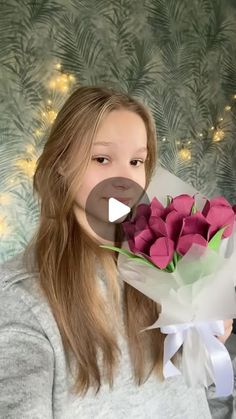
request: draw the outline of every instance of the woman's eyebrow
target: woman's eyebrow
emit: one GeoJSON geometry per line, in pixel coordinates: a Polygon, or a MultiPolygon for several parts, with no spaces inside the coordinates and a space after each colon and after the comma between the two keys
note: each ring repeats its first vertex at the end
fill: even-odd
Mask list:
{"type": "MultiPolygon", "coordinates": [[[[113,145],[117,145],[113,142],[109,142],[109,141],[107,142],[103,141],[97,141],[99,142],[95,142],[94,145],[94,146],[97,145],[102,145],[106,146],[113,145]]],[[[137,152],[147,151],[147,147],[142,147],[138,149],[137,148],[137,152]]]]}

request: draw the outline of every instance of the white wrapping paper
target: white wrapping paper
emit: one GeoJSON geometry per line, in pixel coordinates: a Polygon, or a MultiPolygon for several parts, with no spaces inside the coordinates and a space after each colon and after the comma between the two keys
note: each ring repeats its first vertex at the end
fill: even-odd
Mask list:
{"type": "MultiPolygon", "coordinates": [[[[233,370],[229,354],[224,344],[215,336],[224,335],[224,327],[223,320],[236,318],[236,297],[235,293],[236,275],[236,231],[230,238],[223,239],[219,252],[194,244],[189,251],[178,263],[176,269],[173,273],[168,273],[132,260],[123,254],[119,253],[117,264],[119,277],[153,300],[161,305],[161,312],[157,321],[140,332],[150,329],[160,327],[162,332],[166,334],[164,349],[164,376],[167,377],[182,373],[188,386],[207,386],[214,382],[216,386],[216,396],[227,396],[233,392],[233,370]],[[171,358],[181,346],[183,350],[180,371],[172,364],[171,358]]],[[[126,242],[124,248],[129,249],[126,242]]]]}

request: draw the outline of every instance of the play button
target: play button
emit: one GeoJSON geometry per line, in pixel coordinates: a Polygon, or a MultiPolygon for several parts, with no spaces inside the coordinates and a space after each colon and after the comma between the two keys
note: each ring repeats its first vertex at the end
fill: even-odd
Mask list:
{"type": "Polygon", "coordinates": [[[110,222],[113,222],[118,220],[130,212],[131,208],[114,198],[109,198],[109,205],[108,214],[108,218],[110,222]]]}
{"type": "Polygon", "coordinates": [[[132,216],[134,216],[136,206],[142,203],[146,204],[150,204],[149,199],[144,189],[137,183],[128,178],[120,177],[112,177],[97,183],[97,185],[92,189],[87,198],[84,210],[87,222],[95,234],[100,237],[102,243],[104,238],[105,240],[114,241],[114,231],[118,229],[124,221],[132,220],[132,216]]]}

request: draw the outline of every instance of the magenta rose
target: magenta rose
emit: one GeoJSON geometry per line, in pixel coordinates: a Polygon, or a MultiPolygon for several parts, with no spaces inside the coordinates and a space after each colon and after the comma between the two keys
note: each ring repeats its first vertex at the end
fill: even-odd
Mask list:
{"type": "Polygon", "coordinates": [[[208,246],[209,232],[211,227],[204,217],[199,211],[194,214],[184,218],[182,226],[177,243],[176,250],[182,256],[186,254],[193,244],[197,244],[206,247],[208,246]]]}
{"type": "Polygon", "coordinates": [[[161,269],[165,269],[170,262],[172,262],[175,252],[182,256],[186,254],[194,243],[207,248],[209,241],[217,231],[226,225],[229,225],[225,231],[223,237],[228,237],[232,232],[233,227],[236,215],[236,206],[232,207],[225,199],[220,197],[206,202],[205,206],[202,211],[193,212],[193,207],[195,204],[194,196],[190,196],[186,194],[182,194],[172,199],[165,209],[162,204],[155,196],[149,205],[145,204],[141,204],[137,207],[135,216],[133,220],[122,223],[128,242],[130,250],[135,254],[143,256],[161,269]]]}
{"type": "Polygon", "coordinates": [[[233,230],[236,217],[236,212],[235,210],[236,206],[232,207],[228,201],[223,197],[217,197],[211,200],[207,200],[205,205],[202,211],[202,213],[208,223],[210,224],[209,239],[211,239],[217,231],[226,226],[229,226],[225,229],[222,237],[226,238],[230,236],[233,230]]]}
{"type": "Polygon", "coordinates": [[[166,207],[166,212],[167,214],[172,211],[174,210],[179,214],[184,215],[182,216],[187,216],[191,215],[192,211],[192,208],[195,203],[195,201],[194,196],[191,196],[186,194],[182,194],[172,199],[171,203],[166,207]]]}
{"type": "Polygon", "coordinates": [[[137,208],[135,216],[133,221],[128,221],[122,223],[128,242],[130,250],[137,255],[140,254],[163,270],[172,260],[174,252],[174,242],[169,238],[164,221],[160,217],[164,215],[165,209],[161,203],[154,197],[150,205],[144,204],[140,204],[137,208]],[[153,223],[155,220],[155,226],[153,223]]]}

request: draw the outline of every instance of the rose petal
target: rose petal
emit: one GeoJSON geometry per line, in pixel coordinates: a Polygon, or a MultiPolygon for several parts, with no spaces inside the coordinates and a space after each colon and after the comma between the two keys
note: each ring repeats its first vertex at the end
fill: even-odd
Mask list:
{"type": "Polygon", "coordinates": [[[222,237],[227,238],[225,237],[229,237],[232,233],[235,218],[235,214],[232,208],[233,207],[221,206],[214,206],[209,209],[208,215],[207,213],[206,220],[211,224],[210,235],[214,235],[218,230],[227,225],[229,225],[225,231],[224,232],[222,237]]]}
{"type": "Polygon", "coordinates": [[[198,234],[187,234],[189,235],[181,236],[179,239],[177,247],[177,252],[182,255],[182,256],[186,254],[191,247],[193,243],[199,244],[200,245],[206,247],[208,246],[208,242],[202,236],[198,234]]]}
{"type": "Polygon", "coordinates": [[[161,236],[166,236],[167,238],[167,231],[166,224],[162,219],[157,217],[151,216],[149,220],[149,226],[154,233],[156,234],[156,238],[157,238],[161,236]]]}
{"type": "Polygon", "coordinates": [[[182,230],[179,236],[183,236],[191,234],[199,234],[205,238],[207,241],[209,236],[210,223],[206,221],[205,217],[200,213],[202,212],[198,212],[194,214],[185,218],[183,224],[182,230]]]}
{"type": "Polygon", "coordinates": [[[176,210],[173,210],[167,215],[166,220],[167,236],[172,239],[175,243],[176,244],[180,234],[182,228],[184,217],[181,213],[180,215],[176,210]]]}
{"type": "Polygon", "coordinates": [[[160,217],[163,213],[165,209],[161,202],[155,197],[154,197],[151,202],[150,206],[151,210],[151,215],[153,216],[160,217]]]}
{"type": "Polygon", "coordinates": [[[143,230],[149,227],[148,221],[144,215],[140,215],[142,216],[139,216],[135,224],[135,230],[136,232],[142,230],[143,230]]]}
{"type": "Polygon", "coordinates": [[[155,235],[150,229],[146,229],[139,232],[139,233],[135,235],[134,239],[135,247],[135,251],[141,251],[147,254],[149,254],[149,250],[150,246],[153,242],[154,239],[155,241],[155,235]]]}
{"type": "Polygon", "coordinates": [[[151,210],[150,205],[142,203],[138,205],[135,212],[135,216],[133,222],[136,222],[139,218],[139,217],[143,216],[148,220],[151,214],[151,210]]]}
{"type": "Polygon", "coordinates": [[[150,248],[150,252],[149,252],[152,262],[156,264],[159,268],[163,269],[172,261],[174,253],[174,242],[170,239],[166,237],[162,237],[160,238],[159,238],[154,242],[150,248]]]}
{"type": "Polygon", "coordinates": [[[186,216],[190,215],[191,213],[192,208],[195,202],[195,198],[187,194],[182,194],[174,198],[167,208],[171,209],[172,210],[176,210],[177,212],[186,216]]]}
{"type": "Polygon", "coordinates": [[[210,209],[211,208],[215,206],[221,206],[231,208],[231,206],[229,202],[223,197],[221,195],[210,200],[207,200],[203,209],[202,210],[202,214],[206,217],[210,209]]]}

